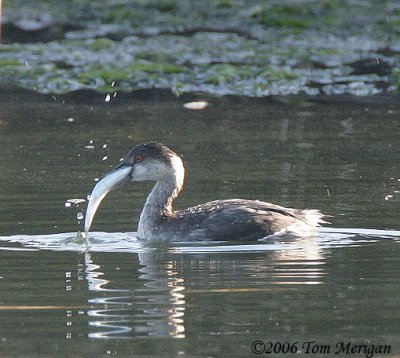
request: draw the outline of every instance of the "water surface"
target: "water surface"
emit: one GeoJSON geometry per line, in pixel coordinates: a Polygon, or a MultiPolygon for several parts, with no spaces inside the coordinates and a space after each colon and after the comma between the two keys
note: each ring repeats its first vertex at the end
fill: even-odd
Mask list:
{"type": "Polygon", "coordinates": [[[192,111],[184,108],[182,104],[194,98],[175,98],[154,93],[147,100],[138,95],[104,102],[104,95],[92,96],[82,93],[66,97],[43,97],[20,93],[8,93],[1,96],[0,123],[0,197],[0,278],[1,350],[11,356],[33,355],[58,356],[252,356],[252,341],[302,343],[311,341],[334,348],[337,343],[391,345],[391,355],[399,354],[399,239],[398,222],[400,181],[398,164],[399,112],[396,102],[386,98],[357,102],[339,99],[328,102],[296,98],[284,101],[202,97],[210,102],[206,110],[192,111]],[[85,204],[66,206],[67,199],[85,199],[98,178],[111,169],[132,145],[147,140],[161,141],[182,154],[187,170],[186,188],[176,206],[181,208],[214,199],[239,197],[269,201],[288,206],[318,208],[330,215],[331,226],[322,229],[315,237],[277,240],[247,245],[232,242],[161,245],[149,245],[136,238],[135,231],[140,211],[151,183],[133,184],[110,194],[99,209],[88,244],[76,237],[83,224],[76,216],[85,209],[85,204]]]}

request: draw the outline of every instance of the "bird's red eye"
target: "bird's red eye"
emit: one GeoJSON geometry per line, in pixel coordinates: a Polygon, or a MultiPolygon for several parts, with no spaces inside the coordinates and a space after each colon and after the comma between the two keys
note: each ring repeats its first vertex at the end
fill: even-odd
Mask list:
{"type": "Polygon", "coordinates": [[[139,154],[138,154],[134,156],[134,161],[135,163],[139,163],[143,161],[143,156],[139,154]]]}

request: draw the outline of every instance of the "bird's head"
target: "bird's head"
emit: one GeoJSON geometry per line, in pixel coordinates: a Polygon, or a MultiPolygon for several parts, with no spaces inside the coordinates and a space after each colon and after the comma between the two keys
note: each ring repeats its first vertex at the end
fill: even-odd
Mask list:
{"type": "Polygon", "coordinates": [[[159,143],[151,142],[134,146],[126,155],[117,167],[107,174],[96,184],[89,197],[89,201],[85,218],[85,231],[88,232],[98,207],[106,195],[111,191],[130,181],[160,181],[175,180],[178,186],[182,187],[184,176],[184,169],[182,161],[178,155],[167,147],[159,143]]]}

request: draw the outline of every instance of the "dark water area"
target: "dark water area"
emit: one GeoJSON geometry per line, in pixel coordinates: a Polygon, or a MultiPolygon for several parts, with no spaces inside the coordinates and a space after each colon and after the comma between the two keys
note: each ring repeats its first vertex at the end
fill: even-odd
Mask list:
{"type": "Polygon", "coordinates": [[[108,98],[104,94],[79,92],[64,96],[46,96],[17,91],[0,93],[0,316],[0,350],[10,356],[126,357],[131,356],[252,356],[252,342],[286,342],[301,356],[367,356],[366,349],[374,349],[374,356],[393,357],[400,354],[399,319],[399,226],[398,221],[400,182],[398,158],[400,132],[398,98],[384,96],[359,99],[348,97],[295,97],[260,99],[187,95],[179,98],[158,90],[108,98]],[[152,183],[135,183],[111,193],[99,209],[87,247],[75,234],[83,227],[81,215],[87,205],[70,199],[85,199],[98,178],[115,166],[131,145],[150,140],[162,142],[181,154],[187,170],[186,188],[175,205],[178,209],[215,199],[236,198],[258,199],[298,208],[317,208],[328,214],[331,225],[323,228],[315,237],[289,238],[250,245],[230,243],[188,243],[154,246],[141,242],[135,235],[139,214],[152,183]],[[188,110],[183,104],[195,100],[208,101],[208,106],[201,110],[188,110]],[[336,352],[341,343],[359,347],[359,353],[336,352]]]}
{"type": "MultiPolygon", "coordinates": [[[[147,141],[159,141],[169,146],[182,156],[187,170],[185,189],[176,206],[180,208],[215,199],[237,197],[275,202],[287,206],[317,208],[332,216],[332,225],[340,227],[360,227],[397,229],[398,191],[400,187],[398,163],[399,110],[395,99],[375,97],[372,101],[353,102],[345,100],[319,101],[303,99],[271,100],[255,100],[233,97],[217,98],[209,97],[209,107],[201,111],[189,110],[182,106],[194,97],[177,98],[157,91],[145,100],[150,91],[140,95],[117,98],[105,103],[105,95],[78,93],[64,97],[17,94],[2,94],[1,123],[3,167],[1,171],[2,190],[1,213],[4,222],[2,232],[7,234],[24,233],[48,233],[73,231],[78,228],[74,210],[64,207],[65,200],[73,198],[86,198],[98,178],[114,167],[132,145],[147,141]]],[[[150,187],[146,184],[136,184],[111,194],[112,200],[107,200],[97,219],[96,229],[133,231],[144,200],[150,187]],[[116,222],[112,214],[115,210],[120,213],[116,222]]]]}

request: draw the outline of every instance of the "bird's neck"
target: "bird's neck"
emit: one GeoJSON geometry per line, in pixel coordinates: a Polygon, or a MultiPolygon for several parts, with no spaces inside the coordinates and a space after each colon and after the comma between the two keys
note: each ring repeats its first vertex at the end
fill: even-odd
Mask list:
{"type": "Polygon", "coordinates": [[[172,157],[172,168],[171,172],[158,181],[156,183],[149,195],[147,199],[141,214],[138,227],[138,234],[141,239],[148,239],[157,238],[159,232],[163,230],[160,226],[167,218],[171,218],[174,216],[174,212],[172,204],[175,199],[179,194],[182,188],[184,179],[184,169],[181,159],[177,157],[176,160],[172,157]]]}

